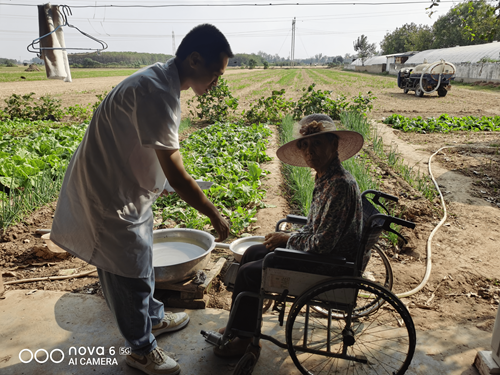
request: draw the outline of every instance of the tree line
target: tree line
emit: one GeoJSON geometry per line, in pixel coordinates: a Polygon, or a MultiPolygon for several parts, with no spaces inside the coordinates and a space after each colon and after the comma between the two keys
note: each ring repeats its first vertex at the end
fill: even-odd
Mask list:
{"type": "Polygon", "coordinates": [[[71,67],[93,68],[102,67],[139,67],[153,64],[157,62],[165,62],[172,57],[171,55],[163,54],[144,53],[132,52],[102,52],[98,54],[69,54],[68,59],[71,67]]]}
{"type": "Polygon", "coordinates": [[[423,50],[482,44],[496,40],[500,40],[500,22],[496,13],[498,8],[485,0],[473,0],[458,4],[452,8],[444,15],[438,18],[435,23],[431,26],[408,23],[385,35],[380,45],[382,55],[412,51],[423,51],[423,50]]]}

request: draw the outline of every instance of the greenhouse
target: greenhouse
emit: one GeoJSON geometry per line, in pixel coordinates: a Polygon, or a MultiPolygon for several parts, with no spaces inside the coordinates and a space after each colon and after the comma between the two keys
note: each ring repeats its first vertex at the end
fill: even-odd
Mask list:
{"type": "Polygon", "coordinates": [[[428,50],[417,53],[408,59],[404,64],[420,64],[427,60],[427,62],[433,62],[442,59],[455,64],[464,63],[477,63],[484,59],[500,60],[500,43],[496,42],[486,44],[466,46],[458,46],[449,48],[428,50]]]}

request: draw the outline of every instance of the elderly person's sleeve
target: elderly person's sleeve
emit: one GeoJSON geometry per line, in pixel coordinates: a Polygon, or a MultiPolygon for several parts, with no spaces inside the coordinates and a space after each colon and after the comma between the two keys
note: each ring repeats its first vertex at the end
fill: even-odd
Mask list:
{"type": "Polygon", "coordinates": [[[331,253],[352,219],[356,198],[356,190],[355,186],[350,185],[343,179],[338,179],[324,196],[321,203],[322,207],[318,211],[317,217],[308,219],[308,224],[302,228],[299,232],[292,235],[288,241],[287,248],[312,252],[312,253],[323,254],[331,253]]]}

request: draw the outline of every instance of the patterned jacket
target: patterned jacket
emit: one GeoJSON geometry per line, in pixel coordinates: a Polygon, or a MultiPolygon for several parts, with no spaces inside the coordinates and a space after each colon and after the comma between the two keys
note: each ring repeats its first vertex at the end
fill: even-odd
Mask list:
{"type": "Polygon", "coordinates": [[[327,172],[320,178],[316,177],[315,186],[309,214],[307,220],[307,224],[289,238],[287,248],[306,251],[318,254],[334,254],[346,257],[350,262],[355,260],[356,252],[360,244],[362,233],[362,220],[363,210],[360,192],[356,181],[352,175],[344,169],[338,159],[330,165],[327,172]]]}

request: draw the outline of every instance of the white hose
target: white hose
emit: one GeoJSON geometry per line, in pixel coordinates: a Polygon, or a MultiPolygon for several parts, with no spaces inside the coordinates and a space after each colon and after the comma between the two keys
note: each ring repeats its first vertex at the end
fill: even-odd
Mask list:
{"type": "Polygon", "coordinates": [[[443,224],[446,220],[447,216],[447,212],[446,207],[443,196],[435,179],[432,173],[431,168],[431,161],[434,155],[435,155],[445,148],[452,148],[458,146],[445,146],[440,149],[430,156],[428,163],[428,168],[430,176],[439,194],[444,213],[443,217],[436,227],[432,231],[427,241],[426,262],[426,271],[423,279],[419,285],[415,289],[395,295],[400,298],[408,297],[420,291],[427,283],[430,277],[432,267],[431,254],[431,242],[433,237],[436,232],[443,224]]]}
{"type": "MultiPolygon", "coordinates": [[[[442,76],[442,72],[439,74],[439,78],[438,83],[434,89],[430,91],[426,91],[423,86],[422,83],[424,75],[423,73],[421,74],[420,81],[420,87],[423,92],[427,94],[429,94],[435,92],[439,87],[441,82],[442,76]]],[[[441,61],[437,63],[435,63],[429,67],[428,71],[431,72],[434,67],[440,64],[445,64],[445,60],[441,59],[441,61]]],[[[429,73],[429,74],[433,75],[430,73],[429,73]]]]}

